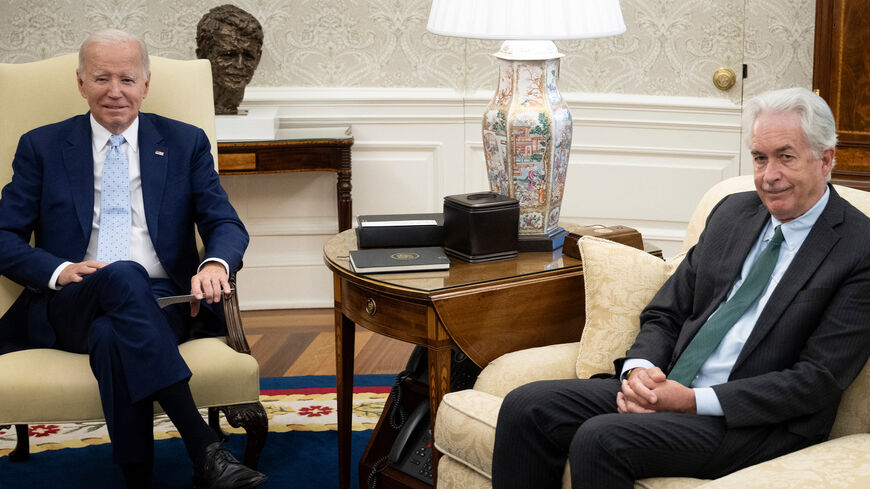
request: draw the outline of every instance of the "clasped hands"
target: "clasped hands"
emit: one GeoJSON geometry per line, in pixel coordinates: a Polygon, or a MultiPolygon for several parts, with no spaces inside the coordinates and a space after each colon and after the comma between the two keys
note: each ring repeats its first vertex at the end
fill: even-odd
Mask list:
{"type": "MultiPolygon", "coordinates": [[[[190,294],[196,298],[190,302],[191,316],[195,316],[199,313],[200,301],[204,299],[208,304],[220,302],[222,294],[231,294],[231,289],[226,271],[223,265],[218,262],[211,261],[204,264],[198,273],[191,278],[191,285],[190,294]]],[[[62,286],[75,282],[81,282],[85,276],[95,272],[109,263],[105,262],[90,260],[68,265],[62,270],[57,279],[57,285],[62,286]]]]}
{"type": "Polygon", "coordinates": [[[619,413],[642,413],[667,412],[696,413],[696,406],[694,393],[692,389],[672,380],[669,380],[659,367],[646,368],[637,368],[630,371],[628,377],[622,381],[621,392],[617,393],[617,405],[619,413]]]}

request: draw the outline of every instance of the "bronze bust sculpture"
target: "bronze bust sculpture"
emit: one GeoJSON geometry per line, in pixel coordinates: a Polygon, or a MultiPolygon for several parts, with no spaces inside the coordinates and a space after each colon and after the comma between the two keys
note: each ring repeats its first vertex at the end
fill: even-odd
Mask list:
{"type": "Polygon", "coordinates": [[[197,26],[196,37],[197,47],[196,52],[197,58],[206,58],[210,60],[212,68],[215,114],[237,114],[237,109],[243,98],[246,85],[250,82],[261,58],[264,35],[260,24],[254,16],[233,5],[222,5],[212,9],[201,18],[197,26]]]}

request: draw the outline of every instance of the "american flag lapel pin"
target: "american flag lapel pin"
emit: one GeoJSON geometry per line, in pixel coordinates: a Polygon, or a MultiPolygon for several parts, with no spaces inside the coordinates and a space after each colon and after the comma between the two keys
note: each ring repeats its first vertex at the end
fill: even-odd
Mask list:
{"type": "Polygon", "coordinates": [[[155,154],[159,156],[164,156],[164,152],[162,151],[157,150],[156,149],[155,154]]]}

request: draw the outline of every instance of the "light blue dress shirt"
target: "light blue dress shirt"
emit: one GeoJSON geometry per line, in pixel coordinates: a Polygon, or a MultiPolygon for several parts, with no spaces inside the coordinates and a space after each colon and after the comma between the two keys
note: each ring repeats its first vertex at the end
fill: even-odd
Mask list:
{"type": "MultiPolygon", "coordinates": [[[[829,200],[830,190],[826,189],[825,193],[813,207],[801,216],[789,222],[782,223],[772,216],[748,254],[743,264],[740,276],[733,285],[727,297],[731,298],[741,286],[753,265],[772,237],[776,226],[780,225],[784,239],[777,262],[769,282],[759,298],[744,314],[728,332],[718,347],[704,363],[691,385],[696,398],[697,414],[720,416],[724,415],[721,405],[711,386],[721,384],[726,382],[742,348],[750,335],[767,302],[829,200]]],[[[644,359],[631,358],[626,360],[621,374],[635,367],[651,368],[655,365],[644,359]]]]}

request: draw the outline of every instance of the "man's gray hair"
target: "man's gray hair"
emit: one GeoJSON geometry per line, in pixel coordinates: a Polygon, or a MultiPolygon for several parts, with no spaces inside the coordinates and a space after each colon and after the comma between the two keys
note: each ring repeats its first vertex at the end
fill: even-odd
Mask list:
{"type": "Polygon", "coordinates": [[[91,44],[109,44],[109,45],[122,43],[130,41],[134,41],[138,43],[140,48],[141,62],[146,78],[150,72],[150,62],[147,47],[141,38],[133,34],[117,29],[106,29],[90,34],[83,42],[79,51],[79,64],[77,69],[77,73],[82,73],[86,62],[85,55],[86,47],[91,44]]]}
{"type": "Polygon", "coordinates": [[[752,128],[757,117],[764,113],[797,113],[800,118],[801,126],[816,159],[821,158],[823,152],[830,148],[835,148],[837,143],[837,136],[835,119],[827,103],[820,96],[805,88],[796,87],[765,92],[749,100],[744,106],[743,113],[744,141],[747,147],[751,147],[752,128]]]}

